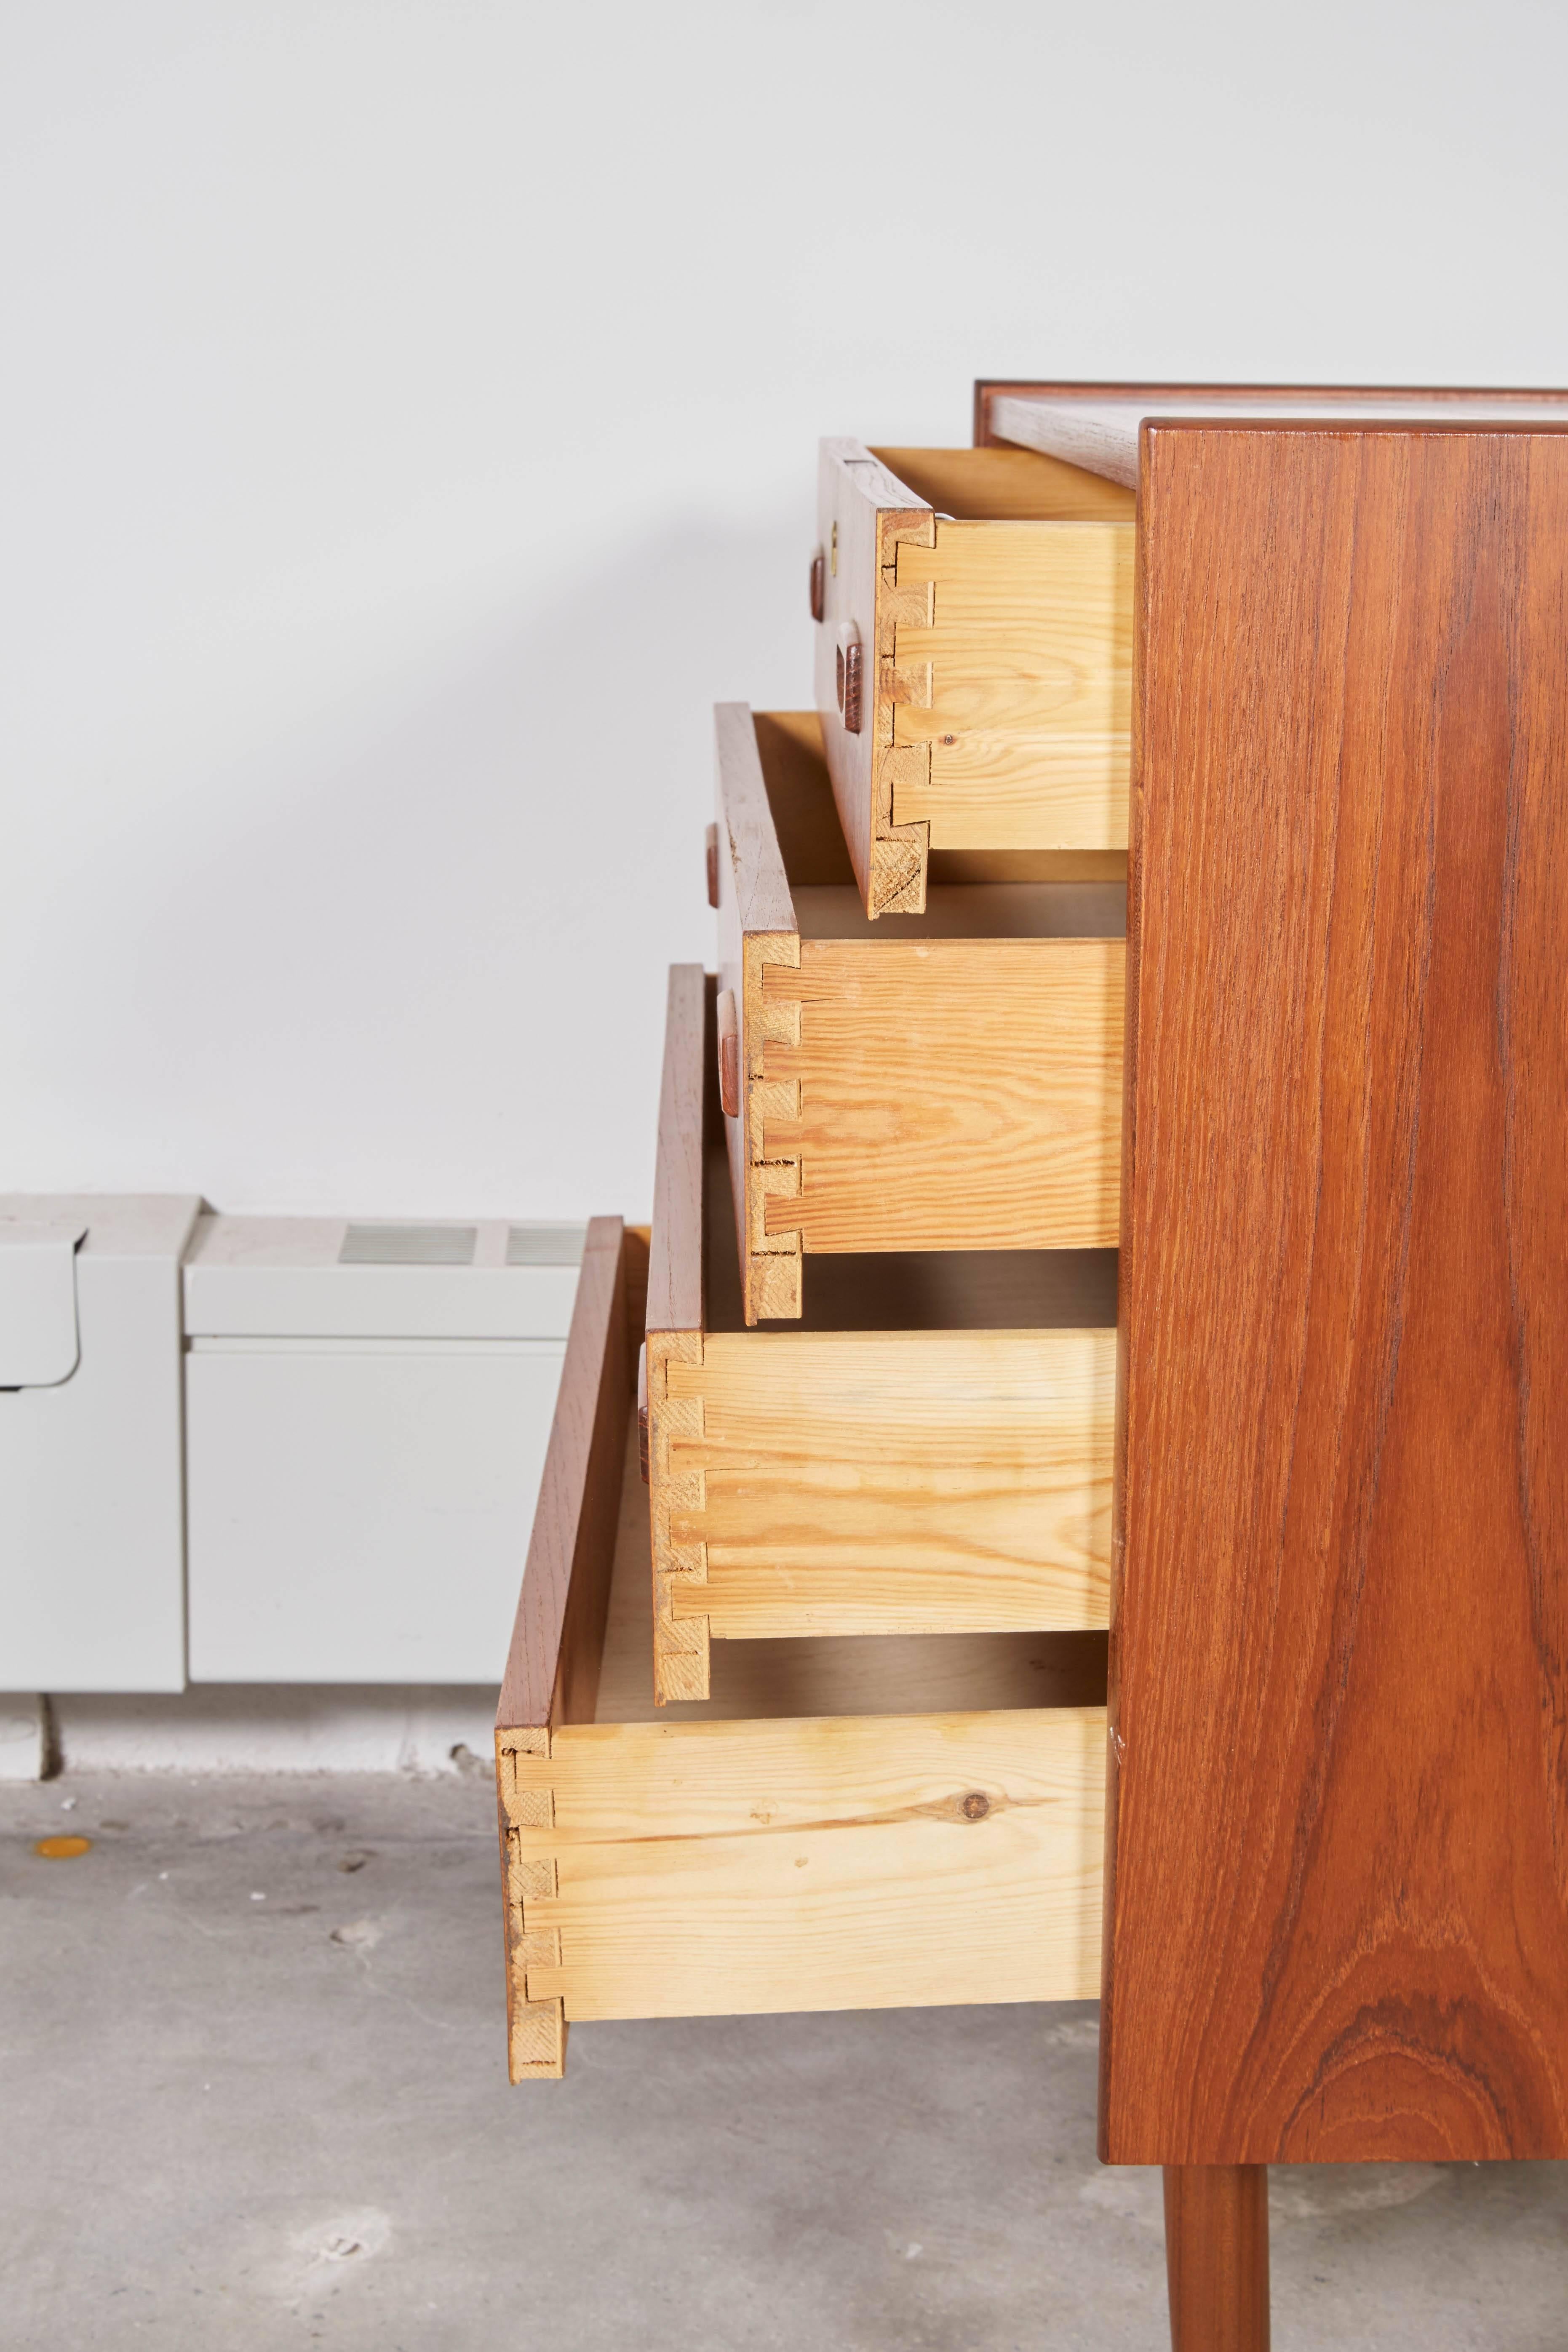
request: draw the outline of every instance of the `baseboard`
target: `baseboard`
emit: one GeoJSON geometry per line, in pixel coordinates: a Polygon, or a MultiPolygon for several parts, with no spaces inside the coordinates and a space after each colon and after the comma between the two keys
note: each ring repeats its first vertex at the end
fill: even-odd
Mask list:
{"type": "Polygon", "coordinates": [[[53,1763],[62,1771],[165,1771],[193,1774],[355,1772],[432,1775],[490,1771],[496,1691],[482,1687],[207,1685],[170,1696],[61,1695],[49,1702],[0,1699],[0,1778],[43,1778],[53,1763]],[[23,1710],[41,1707],[44,1729],[28,1743],[23,1710]],[[3,1727],[15,1716],[15,1736],[5,1739],[3,1727]]]}

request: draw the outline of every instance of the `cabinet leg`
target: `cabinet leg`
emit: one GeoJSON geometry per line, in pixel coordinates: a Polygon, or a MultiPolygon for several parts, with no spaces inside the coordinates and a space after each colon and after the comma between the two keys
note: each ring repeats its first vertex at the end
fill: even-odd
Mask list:
{"type": "Polygon", "coordinates": [[[1270,2336],[1267,2167],[1260,2166],[1164,2167],[1164,2201],[1172,2352],[1268,2352],[1270,2336]]]}

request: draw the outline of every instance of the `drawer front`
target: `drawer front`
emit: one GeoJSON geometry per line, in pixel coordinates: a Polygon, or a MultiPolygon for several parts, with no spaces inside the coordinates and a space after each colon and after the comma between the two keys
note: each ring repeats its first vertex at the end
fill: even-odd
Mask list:
{"type": "Polygon", "coordinates": [[[1126,852],[1131,736],[1134,539],[1131,494],[1079,468],[1015,449],[873,451],[854,441],[826,441],[819,463],[820,609],[815,683],[827,762],[868,913],[920,911],[932,852],[1027,852],[1068,879],[1113,873],[1126,852]],[[861,691],[846,701],[849,664],[858,664],[861,691]]]}
{"type": "MultiPolygon", "coordinates": [[[[591,1235],[497,1722],[497,1753],[512,2079],[561,2073],[572,2019],[1091,1997],[1099,1991],[1105,1721],[1100,1651],[1085,1671],[1081,1644],[1095,1638],[986,1635],[940,1641],[801,1640],[726,1645],[737,1670],[708,1703],[658,1715],[653,1695],[648,1506],[637,1469],[626,1317],[641,1307],[633,1240],[602,1219],[591,1235]]],[[[647,1274],[650,1296],[666,1285],[657,1239],[647,1274]]]]}
{"type": "Polygon", "coordinates": [[[801,1253],[1113,1247],[1119,1238],[1125,950],[1121,937],[1060,935],[1079,923],[1101,932],[1122,920],[1120,886],[1026,882],[933,885],[922,916],[871,926],[836,871],[821,841],[820,814],[833,805],[826,765],[811,752],[798,718],[724,705],[719,711],[720,986],[737,1001],[740,1049],[729,1135],[748,1320],[799,1316],[801,1253]]]}
{"type": "MultiPolygon", "coordinates": [[[[921,828],[895,829],[886,753],[891,747],[891,704],[884,681],[890,680],[894,626],[902,608],[892,574],[900,541],[930,545],[934,530],[934,512],[857,441],[827,440],[821,445],[818,484],[818,551],[825,569],[822,611],[815,634],[815,688],[831,778],[859,889],[868,912],[918,911],[923,905],[928,843],[921,828]],[[846,725],[842,698],[847,664],[853,656],[861,666],[858,725],[846,725]]],[[[925,620],[930,602],[922,588],[906,590],[910,621],[925,620]]]]}

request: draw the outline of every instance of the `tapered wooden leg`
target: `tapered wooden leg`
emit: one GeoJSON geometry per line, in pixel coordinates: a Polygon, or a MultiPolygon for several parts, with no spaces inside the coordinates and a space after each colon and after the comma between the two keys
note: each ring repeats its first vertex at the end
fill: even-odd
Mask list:
{"type": "Polygon", "coordinates": [[[1172,2352],[1268,2352],[1270,2336],[1267,2167],[1261,2166],[1197,2167],[1164,2167],[1164,2198],[1172,2352]]]}

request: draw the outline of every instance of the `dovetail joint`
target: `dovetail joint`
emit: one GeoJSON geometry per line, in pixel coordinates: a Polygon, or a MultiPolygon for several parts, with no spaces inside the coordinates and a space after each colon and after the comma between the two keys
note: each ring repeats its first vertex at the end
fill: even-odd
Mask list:
{"type": "Polygon", "coordinates": [[[918,913],[925,910],[930,827],[926,821],[898,825],[892,821],[896,788],[929,778],[930,746],[899,746],[894,743],[894,711],[900,702],[929,708],[933,696],[929,661],[902,671],[897,664],[897,632],[900,622],[930,626],[933,590],[930,583],[898,584],[897,551],[902,541],[931,544],[935,520],[930,516],[915,523],[890,513],[879,518],[878,622],[872,753],[872,835],[868,882],[868,914],[918,913]]]}
{"type": "Polygon", "coordinates": [[[771,1197],[796,1197],[803,1187],[799,1157],[769,1158],[764,1136],[769,1122],[795,1124],[801,1116],[800,1082],[767,1076],[767,1047],[800,1045],[801,1009],[799,999],[767,990],[767,971],[799,971],[799,939],[782,934],[748,940],[745,982],[748,1016],[745,1123],[746,1192],[745,1319],[797,1319],[801,1313],[801,1239],[798,1231],[769,1234],[766,1229],[766,1201],[771,1197]]]}
{"type": "Polygon", "coordinates": [[[652,1544],[655,1697],[658,1704],[708,1696],[708,1622],[706,1617],[676,1617],[672,1603],[672,1583],[704,1584],[708,1578],[707,1547],[694,1529],[700,1527],[707,1503],[705,1470],[682,1458],[687,1449],[700,1450],[706,1432],[702,1396],[670,1393],[670,1364],[701,1366],[701,1333],[656,1335],[649,1342],[648,1366],[650,1501],[652,1544]]]}
{"type": "Polygon", "coordinates": [[[519,1759],[550,1756],[550,1732],[542,1729],[511,1731],[497,1741],[500,1790],[506,1825],[506,1870],[509,2054],[510,2080],[559,2076],[563,2072],[566,2030],[561,1997],[531,1998],[528,1972],[537,1967],[560,1968],[560,1930],[539,1922],[535,1906],[552,1900],[558,1893],[557,1865],[552,1856],[522,1852],[522,1832],[554,1829],[554,1791],[519,1772],[519,1759]]]}

